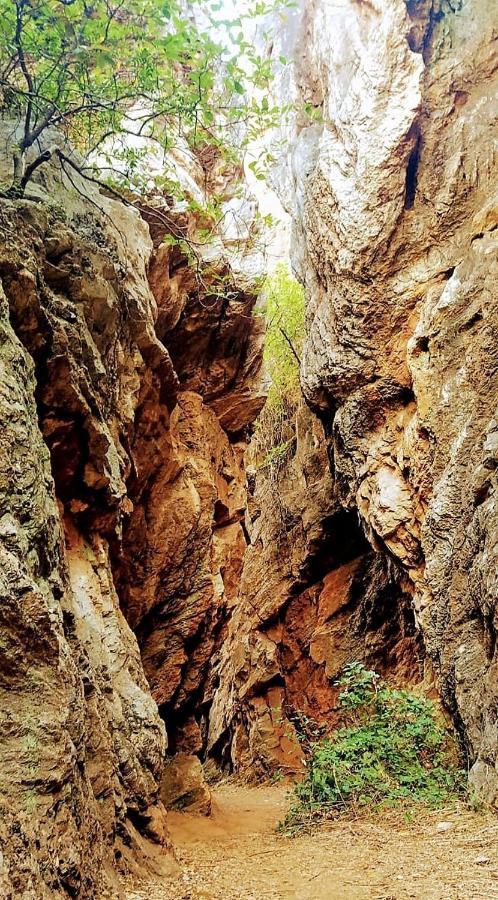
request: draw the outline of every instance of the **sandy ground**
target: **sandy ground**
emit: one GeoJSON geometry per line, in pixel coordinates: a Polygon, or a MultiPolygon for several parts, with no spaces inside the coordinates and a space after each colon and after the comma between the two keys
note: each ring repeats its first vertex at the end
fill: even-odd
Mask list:
{"type": "Polygon", "coordinates": [[[403,900],[410,898],[435,900],[498,900],[498,819],[463,811],[450,811],[424,814],[417,822],[408,824],[398,816],[341,822],[315,833],[289,838],[275,833],[275,826],[286,808],[286,790],[281,786],[254,787],[227,785],[215,789],[213,814],[209,819],[184,813],[171,814],[170,826],[180,871],[174,879],[152,881],[128,890],[126,900],[265,900],[269,898],[293,898],[300,900],[403,900]],[[443,831],[442,822],[452,824],[443,831]]]}

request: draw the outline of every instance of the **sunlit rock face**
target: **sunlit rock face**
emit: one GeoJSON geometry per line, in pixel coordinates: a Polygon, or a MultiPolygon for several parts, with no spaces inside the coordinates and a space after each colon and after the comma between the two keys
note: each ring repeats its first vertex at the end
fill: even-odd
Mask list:
{"type": "Polygon", "coordinates": [[[47,203],[4,201],[0,212],[1,388],[0,535],[3,652],[0,661],[2,730],[0,793],[1,895],[10,898],[118,896],[116,871],[166,872],[176,865],[169,850],[164,808],[159,792],[167,751],[197,752],[205,741],[205,718],[212,690],[212,670],[236,592],[246,541],[241,523],[246,501],[242,457],[247,430],[265,400],[260,383],[262,330],[252,311],[255,300],[249,273],[237,288],[227,259],[211,257],[209,284],[174,247],[164,247],[138,212],[98,194],[79,180],[65,185],[51,167],[41,168],[35,190],[47,203]]]}
{"type": "Polygon", "coordinates": [[[371,546],[400,569],[445,701],[469,748],[473,778],[493,800],[497,792],[496,669],[496,403],[497,389],[496,292],[498,229],[496,156],[497,71],[495,11],[488,2],[367,2],[311,0],[294,13],[282,45],[295,61],[294,75],[282,73],[282,84],[302,102],[303,110],[286,130],[291,143],[274,176],[293,219],[293,264],[306,287],[307,331],[302,369],[304,394],[326,424],[336,492],[342,506],[358,517],[371,546]]]}

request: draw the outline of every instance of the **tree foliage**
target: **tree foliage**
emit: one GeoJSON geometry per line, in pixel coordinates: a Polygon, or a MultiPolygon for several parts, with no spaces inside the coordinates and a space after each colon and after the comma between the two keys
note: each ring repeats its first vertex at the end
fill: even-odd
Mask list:
{"type": "Polygon", "coordinates": [[[267,328],[264,355],[264,359],[271,382],[269,397],[270,405],[280,405],[284,399],[294,400],[300,395],[299,378],[300,357],[304,334],[304,291],[299,282],[292,276],[284,263],[279,263],[266,281],[264,291],[266,299],[266,312],[267,328]]]}
{"type": "Polygon", "coordinates": [[[346,666],[338,683],[343,689],[339,696],[346,723],[331,735],[312,745],[306,776],[295,788],[295,800],[284,824],[290,831],[323,817],[381,807],[399,805],[439,807],[462,795],[465,789],[466,773],[458,766],[455,740],[431,700],[412,691],[390,687],[374,672],[367,670],[358,662],[346,666]]]}
{"type": "Polygon", "coordinates": [[[267,402],[257,422],[253,449],[257,463],[268,469],[270,475],[276,477],[289,455],[295,440],[294,415],[301,399],[300,378],[300,356],[305,332],[304,319],[304,292],[302,287],[290,273],[286,264],[280,262],[266,280],[263,292],[265,303],[265,315],[267,326],[264,351],[264,360],[270,383],[267,402]]]}
{"type": "MultiPolygon", "coordinates": [[[[188,4],[182,0],[0,0],[0,97],[3,115],[19,124],[12,142],[14,165],[13,193],[22,193],[37,167],[53,155],[39,142],[49,126],[55,126],[88,162],[116,135],[129,135],[131,140],[123,142],[127,174],[132,173],[140,152],[136,138],[151,140],[163,151],[171,150],[180,140],[194,147],[207,143],[227,153],[237,129],[237,140],[250,140],[258,130],[272,125],[279,111],[251,89],[250,99],[245,88],[267,89],[271,75],[270,63],[243,39],[245,20],[254,14],[253,8],[222,26],[231,37],[231,45],[216,39],[221,23],[213,24],[221,5],[215,2],[188,4]]],[[[273,6],[274,2],[257,2],[257,13],[264,17],[273,6]]],[[[69,161],[59,149],[58,154],[63,164],[70,165],[69,161]]]]}

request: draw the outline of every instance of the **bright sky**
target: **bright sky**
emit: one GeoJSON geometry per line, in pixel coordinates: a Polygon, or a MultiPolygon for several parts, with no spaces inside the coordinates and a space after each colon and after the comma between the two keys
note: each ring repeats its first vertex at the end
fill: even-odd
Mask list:
{"type": "MultiPolygon", "coordinates": [[[[271,214],[277,222],[276,227],[269,232],[267,249],[268,263],[270,269],[279,261],[289,261],[290,220],[283,208],[277,195],[266,182],[258,180],[248,166],[251,161],[257,159],[264,145],[265,141],[264,136],[248,147],[245,160],[245,173],[247,182],[258,203],[259,208],[262,215],[271,214]]],[[[253,4],[254,0],[222,0],[220,10],[215,14],[217,19],[230,21],[238,15],[247,11],[253,4]]],[[[216,38],[230,47],[229,30],[222,26],[216,33],[216,38]]],[[[250,35],[245,34],[246,39],[250,39],[250,35]]],[[[253,19],[254,25],[257,21],[253,19]]]]}

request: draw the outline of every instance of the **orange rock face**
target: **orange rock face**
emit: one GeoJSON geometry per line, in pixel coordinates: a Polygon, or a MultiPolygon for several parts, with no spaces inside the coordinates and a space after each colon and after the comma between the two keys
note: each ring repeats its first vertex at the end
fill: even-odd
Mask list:
{"type": "MultiPolygon", "coordinates": [[[[237,588],[246,544],[240,522],[245,510],[245,491],[240,447],[231,445],[217,418],[196,392],[179,392],[173,412],[162,419],[162,436],[156,431],[151,442],[145,439],[145,423],[139,411],[136,436],[138,451],[131,447],[138,477],[129,489],[134,508],[124,533],[118,585],[126,613],[138,636],[145,668],[153,695],[170,724],[170,737],[174,746],[188,744],[190,750],[200,749],[202,739],[190,726],[182,742],[181,719],[192,712],[192,696],[200,701],[222,630],[237,588]]],[[[148,411],[144,407],[144,416],[150,425],[148,411]]]]}
{"type": "Polygon", "coordinates": [[[247,505],[243,456],[247,445],[245,433],[265,402],[260,385],[262,330],[259,320],[250,316],[255,294],[234,291],[232,282],[227,297],[209,293],[209,285],[197,283],[186,260],[161,246],[155,251],[150,268],[151,283],[158,303],[157,332],[170,355],[180,387],[165,396],[161,379],[149,372],[142,382],[130,445],[132,468],[126,487],[133,508],[124,525],[122,544],[115,562],[116,581],[126,615],[137,634],[151,691],[167,723],[171,751],[199,752],[205,745],[213,673],[229,615],[236,598],[246,544],[242,523],[247,505]]]}
{"type": "Polygon", "coordinates": [[[417,682],[423,677],[424,653],[415,625],[409,594],[403,588],[401,575],[368,545],[355,515],[343,510],[329,468],[322,426],[311,412],[303,408],[297,414],[295,451],[275,477],[263,468],[256,475],[248,528],[251,542],[245,557],[238,604],[231,619],[221,655],[220,672],[209,720],[208,753],[233,768],[263,774],[279,769],[287,773],[299,772],[303,766],[299,739],[310,729],[326,731],[337,725],[340,716],[334,680],[345,663],[355,658],[402,682],[417,682]]]}

